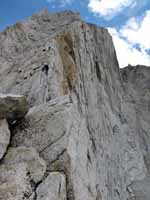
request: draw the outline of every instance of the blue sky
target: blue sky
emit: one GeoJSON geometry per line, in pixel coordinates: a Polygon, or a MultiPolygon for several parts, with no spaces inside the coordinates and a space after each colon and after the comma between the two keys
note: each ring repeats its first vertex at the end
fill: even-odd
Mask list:
{"type": "Polygon", "coordinates": [[[149,38],[150,30],[150,0],[0,0],[0,31],[4,30],[8,26],[20,21],[27,19],[28,17],[44,8],[48,8],[49,12],[56,12],[68,9],[71,10],[80,12],[82,18],[89,22],[108,28],[109,31],[113,38],[113,39],[117,53],[117,56],[121,67],[122,67],[128,64],[134,64],[132,65],[141,64],[150,65],[150,36],[149,38]]]}

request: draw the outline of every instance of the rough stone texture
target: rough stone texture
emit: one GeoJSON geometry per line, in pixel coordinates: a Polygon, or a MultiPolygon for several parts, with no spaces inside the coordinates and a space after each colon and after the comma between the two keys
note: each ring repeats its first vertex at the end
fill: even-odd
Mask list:
{"type": "Polygon", "coordinates": [[[150,198],[150,178],[149,176],[143,179],[132,183],[128,188],[129,194],[130,192],[130,196],[129,200],[149,200],[150,198]]]}
{"type": "Polygon", "coordinates": [[[66,137],[70,134],[71,126],[73,123],[73,115],[72,111],[73,111],[71,102],[70,104],[68,96],[66,96],[57,100],[61,101],[58,104],[57,102],[44,104],[31,108],[29,112],[26,116],[24,120],[17,125],[17,131],[16,129],[12,132],[13,136],[13,138],[11,142],[13,146],[18,146],[23,145],[29,147],[33,147],[48,161],[52,161],[57,158],[58,153],[60,153],[66,148],[68,137],[66,137]],[[58,146],[57,144],[58,141],[58,146]]]}
{"type": "Polygon", "coordinates": [[[41,158],[39,156],[36,151],[32,148],[20,147],[16,148],[10,147],[8,151],[3,162],[3,164],[7,165],[11,165],[23,162],[26,163],[27,167],[27,171],[31,172],[30,173],[31,179],[36,183],[40,181],[44,175],[44,174],[46,170],[46,165],[45,161],[41,158]]]}
{"type": "Polygon", "coordinates": [[[63,90],[66,80],[64,77],[64,72],[63,65],[59,51],[59,40],[61,40],[61,34],[67,30],[70,32],[69,28],[70,30],[77,23],[79,23],[79,16],[70,12],[66,12],[59,14],[49,15],[47,11],[45,10],[40,13],[34,15],[30,18],[28,22],[20,22],[13,26],[7,28],[4,32],[0,33],[0,67],[1,65],[0,74],[0,92],[5,93],[22,94],[27,96],[29,100],[31,105],[39,104],[47,101],[58,96],[63,95],[66,89],[63,90]]]}
{"type": "Polygon", "coordinates": [[[22,163],[18,163],[17,165],[9,166],[10,165],[4,166],[6,165],[1,165],[0,170],[0,199],[3,200],[13,200],[28,199],[32,194],[32,190],[29,179],[28,178],[26,174],[27,174],[26,168],[26,164],[22,163]]]}
{"type": "Polygon", "coordinates": [[[0,120],[0,160],[2,159],[5,153],[10,142],[10,132],[9,130],[7,121],[4,119],[2,120],[0,120]]]}
{"type": "Polygon", "coordinates": [[[29,108],[27,100],[25,96],[15,95],[10,94],[4,95],[6,94],[0,94],[0,119],[6,118],[9,122],[12,122],[19,119],[24,117],[24,116],[28,111],[29,108]]]}
{"type": "Polygon", "coordinates": [[[19,148],[9,148],[9,149],[0,167],[0,199],[5,200],[11,200],[32,199],[34,200],[34,188],[36,188],[36,184],[42,179],[46,170],[46,164],[43,159],[40,158],[35,150],[31,148],[21,147],[17,147],[19,148]]]}
{"type": "MultiPolygon", "coordinates": [[[[60,181],[55,181],[55,192],[52,185],[48,191],[47,185],[51,185],[52,173],[56,173],[60,178],[60,173],[64,173],[64,179],[66,182],[66,187],[61,194],[68,200],[129,200],[138,199],[139,192],[143,196],[141,200],[147,200],[150,168],[150,112],[149,94],[150,88],[150,69],[143,66],[128,66],[127,68],[120,70],[118,64],[112,39],[107,30],[82,21],[78,14],[67,11],[60,13],[51,15],[45,10],[29,18],[28,22],[20,22],[0,33],[0,92],[25,95],[29,102],[31,108],[25,118],[15,124],[11,128],[12,136],[10,146],[18,149],[22,145],[28,148],[33,148],[37,150],[42,158],[46,161],[47,167],[46,173],[42,179],[34,187],[27,183],[21,184],[25,189],[19,189],[20,183],[25,180],[16,175],[16,190],[22,191],[26,191],[29,185],[29,194],[26,199],[36,199],[41,200],[43,191],[45,190],[48,195],[51,190],[56,196],[59,187],[60,181]]],[[[0,190],[0,195],[8,194],[13,189],[6,184],[0,190]]],[[[17,174],[25,173],[23,168],[28,169],[28,165],[17,164],[17,174]]],[[[8,169],[3,175],[3,179],[8,181],[9,177],[14,177],[8,169]]],[[[15,161],[19,160],[19,156],[24,156],[17,151],[13,155],[15,161]]],[[[6,154],[7,162],[12,162],[9,150],[6,154]]],[[[33,168],[31,176],[33,171],[38,172],[38,168],[33,168]]],[[[23,200],[23,196],[18,196],[19,200],[23,200]]],[[[2,163],[0,169],[5,171],[2,163]]],[[[28,161],[28,153],[24,159],[28,161]]],[[[43,197],[47,200],[47,196],[43,197]]]]}
{"type": "Polygon", "coordinates": [[[150,124],[149,126],[150,118],[150,68],[143,66],[139,65],[137,66],[130,66],[129,64],[129,66],[121,70],[121,72],[123,79],[123,83],[125,90],[125,91],[132,102],[135,106],[136,113],[137,119],[137,124],[136,126],[139,137],[140,146],[143,156],[147,171],[147,176],[144,178],[140,180],[134,180],[128,188],[131,194],[131,200],[133,199],[142,200],[146,200],[150,199],[150,189],[149,191],[150,185],[150,133],[150,124]]]}
{"type": "Polygon", "coordinates": [[[66,185],[65,176],[63,174],[56,172],[52,172],[54,173],[50,173],[50,175],[41,183],[37,189],[37,200],[67,200],[66,197],[66,185]]]}

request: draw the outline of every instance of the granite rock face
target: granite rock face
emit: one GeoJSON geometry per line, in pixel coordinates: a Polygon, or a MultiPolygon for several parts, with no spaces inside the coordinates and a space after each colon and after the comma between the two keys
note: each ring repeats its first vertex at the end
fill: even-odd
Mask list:
{"type": "Polygon", "coordinates": [[[10,142],[0,165],[0,199],[15,200],[54,200],[58,199],[77,200],[131,200],[135,199],[148,200],[149,196],[150,168],[150,98],[150,68],[143,66],[129,66],[123,69],[119,69],[115,51],[111,37],[106,29],[98,27],[92,24],[85,23],[78,14],[70,11],[65,11],[61,13],[50,14],[45,10],[34,15],[26,22],[20,22],[0,33],[0,92],[6,94],[24,95],[28,100],[30,107],[29,112],[20,120],[13,124],[9,120],[11,136],[10,142]]]}

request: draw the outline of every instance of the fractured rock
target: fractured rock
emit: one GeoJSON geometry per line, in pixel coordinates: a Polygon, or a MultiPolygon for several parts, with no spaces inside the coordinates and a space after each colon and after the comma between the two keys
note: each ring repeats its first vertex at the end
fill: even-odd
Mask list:
{"type": "Polygon", "coordinates": [[[10,147],[8,150],[8,151],[3,162],[6,165],[10,166],[14,164],[21,163],[26,163],[27,170],[30,174],[31,179],[36,183],[40,181],[44,175],[44,174],[46,170],[46,165],[45,161],[41,158],[39,156],[35,149],[31,148],[22,147],[18,147],[16,148],[10,147]]]}
{"type": "Polygon", "coordinates": [[[44,159],[48,162],[50,162],[56,159],[58,154],[59,154],[66,148],[68,137],[69,134],[74,120],[72,116],[73,116],[74,109],[72,104],[70,103],[68,95],[63,97],[58,99],[54,101],[31,108],[26,116],[24,121],[17,126],[13,131],[13,137],[11,143],[12,146],[20,146],[22,145],[28,147],[32,147],[36,149],[44,159]]]}
{"type": "Polygon", "coordinates": [[[35,196],[34,189],[35,188],[37,183],[42,180],[43,177],[46,170],[46,164],[43,159],[39,157],[37,152],[32,148],[18,147],[20,148],[9,148],[8,152],[3,161],[3,163],[0,167],[0,199],[5,200],[30,200],[35,198],[31,198],[35,196]]]}

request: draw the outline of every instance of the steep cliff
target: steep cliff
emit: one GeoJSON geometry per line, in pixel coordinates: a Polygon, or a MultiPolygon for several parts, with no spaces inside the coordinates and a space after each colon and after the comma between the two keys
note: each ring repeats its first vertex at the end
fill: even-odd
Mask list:
{"type": "MultiPolygon", "coordinates": [[[[108,200],[149,200],[150,194],[149,188],[150,184],[150,123],[150,69],[143,66],[129,66],[120,70],[118,64],[112,39],[107,30],[84,22],[77,13],[67,11],[60,13],[50,14],[45,10],[34,15],[26,22],[20,22],[0,33],[0,92],[5,94],[10,93],[17,95],[23,95],[27,98],[30,108],[27,114],[28,103],[14,104],[10,105],[13,117],[9,120],[6,114],[1,116],[0,137],[4,142],[0,144],[0,199],[5,200],[108,200]],[[18,118],[13,110],[17,106],[20,113],[18,118]]],[[[5,102],[5,107],[8,107],[10,102],[5,102]]]]}

